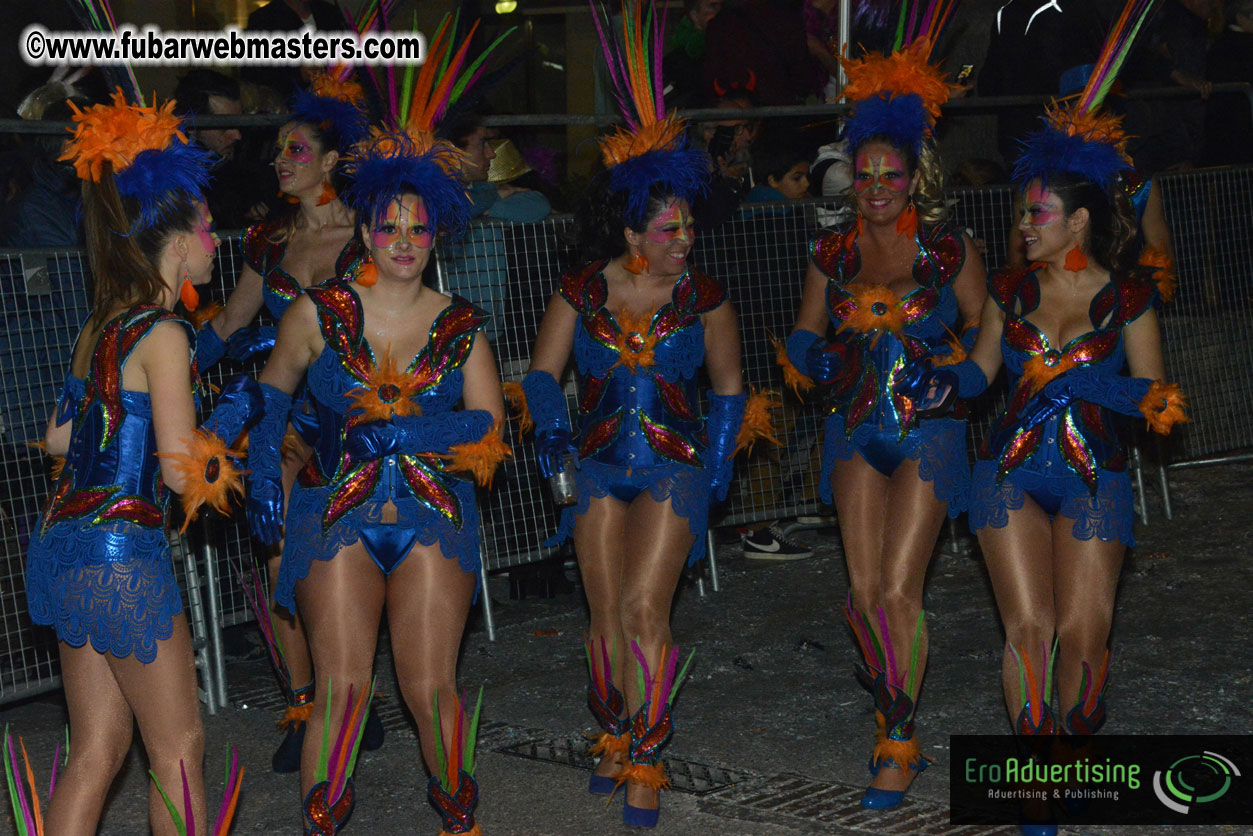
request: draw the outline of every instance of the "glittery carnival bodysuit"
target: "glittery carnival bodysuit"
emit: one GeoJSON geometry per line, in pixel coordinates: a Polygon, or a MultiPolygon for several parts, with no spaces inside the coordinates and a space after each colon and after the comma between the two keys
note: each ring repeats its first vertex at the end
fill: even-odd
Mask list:
{"type": "Polygon", "coordinates": [[[938,350],[941,354],[958,327],[960,313],[952,284],[965,263],[965,249],[960,232],[946,225],[919,226],[916,239],[919,250],[912,267],[912,277],[918,287],[899,299],[886,287],[856,281],[862,267],[855,224],[848,224],[816,239],[811,246],[811,261],[827,278],[827,309],[836,333],[831,347],[842,354],[842,369],[830,386],[831,414],[826,420],[820,489],[823,502],[832,503],[831,474],[837,460],[848,461],[856,454],[887,477],[906,459],[917,459],[921,479],[931,482],[937,499],[948,504],[948,512],[953,518],[965,509],[969,484],[965,421],[949,417],[916,420],[910,400],[895,395],[892,387],[909,361],[938,350]]]}
{"type": "MultiPolygon", "coordinates": [[[[263,301],[266,309],[277,324],[287,309],[304,290],[298,281],[281,266],[285,255],[288,242],[276,243],[270,240],[280,229],[271,222],[263,222],[247,228],[241,243],[245,263],[261,276],[263,284],[263,301]]],[[[351,267],[365,252],[355,236],[345,244],[336,258],[334,276],[342,276],[351,272],[351,267]]]]}
{"type": "Polygon", "coordinates": [[[28,555],[27,596],[32,622],[54,626],[59,640],[77,648],[90,641],[96,651],[149,663],[156,658],[157,642],[172,636],[173,618],[181,612],[181,599],[172,566],[165,526],[165,512],[169,494],[161,479],[149,394],[121,389],[122,372],[131,353],[154,326],[171,320],[187,327],[189,341],[194,338],[190,325],[162,307],[146,305],[133,307],[110,320],[101,331],[85,380],[68,375],[57,407],[56,424],[74,421],[66,460],[28,555]]]}
{"type": "MultiPolygon", "coordinates": [[[[316,307],[321,333],[326,345],[308,371],[308,392],[321,429],[312,457],[299,474],[287,513],[282,562],[274,599],[293,609],[295,585],[307,575],[314,560],[332,560],[340,550],[361,540],[381,570],[390,574],[416,544],[439,546],[445,558],[456,559],[465,572],[477,572],[479,565],[479,520],[473,483],[445,470],[438,453],[395,454],[357,464],[344,449],[345,430],[354,418],[352,391],[367,385],[377,361],[365,334],[363,308],[350,279],[336,279],[306,291],[316,307]],[[396,522],[383,522],[383,511],[389,500],[397,506],[396,522]]],[[[452,411],[461,397],[463,380],[462,366],[470,355],[475,336],[487,323],[487,313],[456,296],[431,324],[427,344],[406,368],[416,388],[411,398],[425,416],[452,411]]]]}
{"type": "Polygon", "coordinates": [[[1092,299],[1089,308],[1091,329],[1057,349],[1027,317],[1040,305],[1039,281],[1033,270],[1001,271],[989,278],[989,293],[1006,315],[1001,350],[1014,387],[1007,408],[980,447],[973,478],[970,524],[973,531],[989,526],[1000,528],[1008,524],[1008,511],[1022,508],[1025,495],[1030,495],[1050,517],[1058,514],[1074,520],[1073,537],[1134,545],[1132,499],[1126,452],[1109,409],[1078,399],[1041,424],[1016,432],[1018,417],[1034,396],[1023,370],[1033,364],[1048,377],[1063,377],[1070,368],[1086,368],[1109,376],[1119,375],[1126,361],[1121,329],[1150,309],[1156,294],[1155,285],[1136,274],[1116,276],[1092,299]]]}
{"type": "Polygon", "coordinates": [[[576,474],[579,502],[563,511],[559,531],[546,545],[559,544],[573,533],[576,518],[589,510],[590,498],[610,496],[628,503],[646,489],[655,502],[670,501],[675,514],[686,519],[695,540],[689,554],[689,565],[704,555],[709,502],[709,478],[702,459],[708,444],[704,418],[699,414],[697,373],[705,360],[705,331],[700,317],[725,303],[727,293],[719,282],[690,268],[674,284],[670,300],[648,319],[635,322],[621,311],[616,316],[607,309],[608,289],[603,271],[604,261],[562,277],[559,293],[579,314],[573,349],[579,381],[578,435],[576,439],[581,467],[576,474]]]}

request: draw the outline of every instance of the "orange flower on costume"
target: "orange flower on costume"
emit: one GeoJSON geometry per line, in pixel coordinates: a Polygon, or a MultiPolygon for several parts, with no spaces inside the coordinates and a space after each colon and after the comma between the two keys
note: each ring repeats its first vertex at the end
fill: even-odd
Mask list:
{"type": "Polygon", "coordinates": [[[1188,405],[1188,401],[1178,384],[1165,384],[1160,381],[1155,381],[1138,405],[1140,410],[1145,417],[1148,428],[1161,435],[1168,435],[1175,424],[1190,422],[1184,410],[1188,405]]]}
{"type": "Polygon", "coordinates": [[[387,346],[382,357],[371,372],[365,386],[355,388],[347,393],[353,400],[352,408],[361,410],[359,421],[391,420],[395,416],[416,416],[421,414],[421,408],[410,399],[417,390],[417,385],[412,375],[398,370],[387,346]]]}
{"type": "Polygon", "coordinates": [[[615,317],[620,330],[615,342],[619,355],[619,359],[615,366],[621,365],[633,371],[653,366],[655,362],[654,351],[658,338],[649,332],[654,313],[638,315],[623,307],[615,317]]]}
{"type": "Polygon", "coordinates": [[[836,330],[837,334],[849,330],[859,333],[877,332],[871,343],[872,349],[884,331],[899,336],[904,324],[904,314],[900,306],[902,301],[887,287],[863,282],[854,282],[846,287],[852,298],[840,304],[849,312],[836,330]]]}
{"type": "Polygon", "coordinates": [[[1067,355],[1058,355],[1054,351],[1032,356],[1025,364],[1021,380],[1029,387],[1028,391],[1033,395],[1039,392],[1047,384],[1060,375],[1074,368],[1077,364],[1075,360],[1067,355]],[[1053,360],[1051,365],[1049,359],[1053,360]]]}
{"type": "Polygon", "coordinates": [[[497,467],[505,460],[512,457],[512,449],[503,440],[503,425],[495,424],[477,441],[450,446],[450,453],[439,456],[447,462],[446,468],[450,470],[470,472],[479,485],[486,488],[491,487],[497,467]]]}
{"type": "Polygon", "coordinates": [[[1177,285],[1177,278],[1173,260],[1170,255],[1161,249],[1150,245],[1144,247],[1138,261],[1140,266],[1154,269],[1153,277],[1163,302],[1170,302],[1173,298],[1174,292],[1177,285]]]}
{"type": "Polygon", "coordinates": [[[504,382],[501,387],[505,399],[511,409],[518,416],[520,432],[525,433],[533,431],[535,426],[522,385],[516,382],[504,382]]]}
{"type": "Polygon", "coordinates": [[[776,437],[771,409],[783,405],[778,392],[771,390],[754,390],[747,402],[740,429],[736,438],[736,445],[733,456],[746,449],[751,455],[753,446],[757,440],[764,440],[781,447],[783,443],[776,437]]]}
{"type": "Polygon", "coordinates": [[[775,353],[776,362],[781,368],[783,372],[785,385],[791,389],[798,400],[803,400],[804,393],[813,389],[815,385],[812,379],[800,371],[791,361],[787,354],[786,343],[770,333],[769,338],[775,353]]]}
{"type": "Polygon", "coordinates": [[[156,453],[158,457],[170,459],[183,478],[184,488],[180,495],[185,517],[180,533],[185,532],[190,523],[195,520],[201,507],[206,504],[223,514],[230,513],[230,493],[243,494],[242,477],[247,471],[236,468],[232,452],[221,438],[212,433],[197,429],[187,442],[188,453],[156,453]]]}
{"type": "Polygon", "coordinates": [[[930,40],[924,37],[914,41],[906,47],[885,56],[878,53],[870,53],[859,59],[839,58],[849,80],[842,93],[851,101],[856,102],[886,93],[889,98],[914,94],[920,97],[932,125],[939,116],[941,108],[948,100],[953,86],[945,82],[945,72],[927,62],[932,48],[930,40]]]}
{"type": "Polygon", "coordinates": [[[69,105],[73,112],[74,136],[65,146],[59,160],[72,160],[79,179],[99,182],[104,162],[111,163],[115,174],[125,170],[139,153],[150,150],[160,151],[165,149],[175,136],[186,144],[187,138],[179,128],[181,117],[173,113],[175,102],[171,99],[159,108],[128,105],[119,87],[113,94],[110,105],[97,105],[81,110],[71,101],[69,105]]]}

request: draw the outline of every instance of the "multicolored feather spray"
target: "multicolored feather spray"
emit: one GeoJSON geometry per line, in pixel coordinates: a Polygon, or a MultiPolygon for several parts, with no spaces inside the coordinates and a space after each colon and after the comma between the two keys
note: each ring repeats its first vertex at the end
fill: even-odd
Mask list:
{"type": "MultiPolygon", "coordinates": [[[[237,747],[232,746],[228,757],[225,775],[223,799],[211,827],[205,832],[205,836],[226,836],[230,829],[236,809],[245,769],[240,765],[237,747]]],[[[184,764],[180,760],[180,770],[183,788],[183,813],[181,814],[162,786],[155,773],[149,770],[149,774],[158,790],[174,823],[176,831],[180,836],[197,836],[198,832],[193,814],[190,787],[188,783],[184,764]]]]}

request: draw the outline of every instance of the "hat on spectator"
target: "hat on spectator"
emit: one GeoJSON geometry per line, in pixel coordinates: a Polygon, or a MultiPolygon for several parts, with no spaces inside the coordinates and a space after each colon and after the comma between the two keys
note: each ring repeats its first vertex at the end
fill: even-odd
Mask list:
{"type": "Polygon", "coordinates": [[[616,31],[607,10],[601,5],[593,5],[593,16],[613,85],[615,97],[626,124],[599,140],[604,164],[610,171],[610,186],[613,191],[627,193],[627,222],[633,225],[643,224],[651,186],[663,182],[676,196],[689,200],[705,189],[709,169],[707,154],[687,146],[685,120],[666,114],[663,98],[662,73],[662,54],[664,50],[665,6],[661,10],[659,19],[655,0],[647,0],[648,14],[643,16],[644,2],[623,5],[621,32],[616,31]]]}

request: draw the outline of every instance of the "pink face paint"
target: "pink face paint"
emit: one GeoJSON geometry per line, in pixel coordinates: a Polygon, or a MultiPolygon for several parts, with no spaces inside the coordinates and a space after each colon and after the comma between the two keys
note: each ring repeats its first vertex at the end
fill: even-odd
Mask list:
{"type": "Polygon", "coordinates": [[[854,179],[854,189],[859,194],[869,190],[881,189],[894,193],[902,193],[909,189],[909,178],[905,175],[906,167],[903,159],[896,153],[889,151],[885,153],[858,153],[855,160],[856,171],[854,179]]]}
{"type": "Polygon", "coordinates": [[[417,248],[429,249],[433,245],[434,230],[430,227],[429,216],[422,199],[408,196],[401,200],[394,201],[388,206],[385,214],[370,231],[371,243],[375,249],[386,250],[406,242],[417,248]]]}
{"type": "Polygon", "coordinates": [[[1055,195],[1038,184],[1034,184],[1026,191],[1026,201],[1025,220],[1027,224],[1036,227],[1045,227],[1061,216],[1060,203],[1055,195]]]}
{"type": "Polygon", "coordinates": [[[689,210],[678,201],[674,201],[659,213],[649,224],[646,231],[646,240],[653,244],[665,245],[675,240],[691,241],[694,233],[694,221],[689,210]]]}
{"type": "Polygon", "coordinates": [[[202,207],[199,214],[199,220],[196,229],[196,233],[205,251],[211,253],[215,252],[219,244],[219,240],[215,231],[215,225],[207,209],[202,207]]]}
{"type": "Polygon", "coordinates": [[[305,132],[299,127],[295,127],[279,140],[275,156],[297,166],[310,165],[314,160],[313,148],[305,132]]]}

